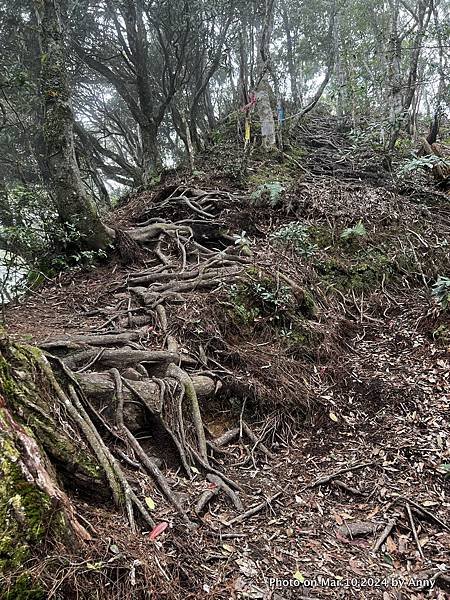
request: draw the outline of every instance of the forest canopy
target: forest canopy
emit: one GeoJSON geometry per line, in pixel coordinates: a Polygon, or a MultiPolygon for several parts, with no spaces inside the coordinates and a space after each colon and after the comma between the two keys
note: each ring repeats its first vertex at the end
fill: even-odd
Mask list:
{"type": "MultiPolygon", "coordinates": [[[[0,190],[1,246],[31,264],[37,254],[58,255],[57,247],[78,246],[89,249],[105,248],[111,237],[98,220],[122,192],[155,182],[160,169],[186,163],[195,169],[195,156],[204,149],[216,124],[228,119],[240,120],[244,139],[244,116],[259,120],[268,146],[275,145],[275,120],[290,126],[314,108],[336,116],[357,135],[363,130],[388,153],[418,136],[418,119],[424,119],[437,130],[449,103],[449,6],[446,0],[332,1],[269,0],[248,2],[212,0],[177,1],[167,0],[46,1],[11,0],[0,2],[0,37],[2,52],[0,59],[0,190]],[[66,202],[68,186],[72,189],[73,201],[66,202]]],[[[432,127],[430,143],[435,141],[432,127]]]]}

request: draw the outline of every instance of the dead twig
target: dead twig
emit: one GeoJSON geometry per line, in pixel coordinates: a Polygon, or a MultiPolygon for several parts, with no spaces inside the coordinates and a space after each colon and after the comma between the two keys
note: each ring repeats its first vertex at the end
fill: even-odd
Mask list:
{"type": "Polygon", "coordinates": [[[425,557],[418,537],[416,528],[409,503],[408,502],[405,504],[409,519],[411,525],[411,529],[418,549],[420,555],[423,561],[424,559],[425,561],[425,557]]]}
{"type": "Polygon", "coordinates": [[[230,526],[234,524],[239,523],[252,516],[256,514],[268,506],[277,498],[284,492],[280,491],[275,494],[269,498],[251,508],[244,513],[232,519],[225,524],[228,526],[230,526]]]}
{"type": "Polygon", "coordinates": [[[318,479],[314,482],[308,485],[304,489],[316,487],[320,485],[326,484],[335,479],[340,475],[348,472],[361,469],[370,466],[374,465],[374,462],[367,462],[358,464],[345,468],[339,470],[327,476],[318,479]]]}
{"type": "Polygon", "coordinates": [[[242,426],[243,430],[250,439],[254,444],[255,448],[257,447],[265,454],[272,459],[275,457],[261,441],[261,438],[258,438],[251,429],[245,421],[242,421],[242,426]]]}
{"type": "Polygon", "coordinates": [[[338,487],[343,489],[348,492],[355,495],[363,495],[363,492],[355,488],[348,485],[344,482],[340,480],[336,479],[332,481],[332,484],[338,487]]]}
{"type": "Polygon", "coordinates": [[[77,373],[81,373],[86,371],[90,368],[100,359],[104,352],[105,352],[106,348],[101,348],[99,352],[85,365],[81,368],[76,371],[73,372],[77,373]]]}
{"type": "Polygon", "coordinates": [[[424,508],[419,504],[405,496],[399,495],[398,499],[406,502],[417,509],[415,512],[419,511],[419,512],[426,516],[434,522],[438,524],[442,527],[448,531],[450,531],[450,526],[448,525],[432,513],[424,508]]]}

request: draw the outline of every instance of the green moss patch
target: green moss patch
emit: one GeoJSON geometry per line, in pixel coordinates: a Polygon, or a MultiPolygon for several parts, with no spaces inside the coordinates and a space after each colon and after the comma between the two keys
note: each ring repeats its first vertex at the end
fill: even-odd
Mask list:
{"type": "Polygon", "coordinates": [[[41,589],[39,587],[27,573],[23,573],[18,577],[15,580],[9,587],[9,589],[2,592],[0,592],[0,600],[45,600],[47,594],[41,589]]]}
{"type": "Polygon", "coordinates": [[[321,261],[316,262],[315,267],[322,279],[327,282],[332,286],[343,292],[351,290],[357,292],[373,290],[382,284],[383,280],[389,280],[397,269],[395,262],[380,250],[373,248],[368,251],[358,253],[354,258],[340,257],[331,257],[321,261]]]}
{"type": "Polygon", "coordinates": [[[229,318],[238,328],[244,327],[243,333],[248,330],[249,335],[255,335],[259,330],[270,331],[272,336],[284,341],[289,347],[293,345],[298,346],[315,344],[317,340],[312,335],[307,321],[315,316],[316,306],[312,294],[305,290],[293,290],[289,285],[278,282],[273,278],[254,269],[249,269],[250,280],[230,287],[229,295],[230,305],[229,318]]]}
{"type": "Polygon", "coordinates": [[[27,559],[30,547],[42,542],[49,529],[49,525],[53,520],[53,510],[49,497],[25,478],[26,467],[22,466],[20,453],[13,440],[6,432],[6,419],[5,412],[0,409],[0,426],[4,424],[0,445],[0,570],[18,567],[27,559]]]}

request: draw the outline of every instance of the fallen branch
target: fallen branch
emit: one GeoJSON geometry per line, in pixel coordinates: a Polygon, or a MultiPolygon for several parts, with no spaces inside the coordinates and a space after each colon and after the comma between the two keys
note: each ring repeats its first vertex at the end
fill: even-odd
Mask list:
{"type": "Polygon", "coordinates": [[[336,479],[332,481],[332,484],[343,489],[348,492],[355,495],[361,495],[364,493],[359,490],[348,485],[344,482],[340,480],[336,479]]]}
{"type": "Polygon", "coordinates": [[[213,440],[214,445],[220,448],[221,447],[229,443],[238,437],[240,433],[240,429],[239,427],[230,430],[224,433],[224,434],[213,440]]]}
{"type": "Polygon", "coordinates": [[[225,524],[228,526],[230,526],[234,524],[239,523],[252,516],[256,514],[268,506],[277,498],[284,492],[280,491],[264,501],[251,508],[244,513],[232,519],[225,524]]]}
{"type": "Polygon", "coordinates": [[[352,471],[361,469],[370,466],[374,464],[373,462],[366,462],[349,467],[341,469],[327,476],[325,476],[308,485],[307,485],[305,489],[311,488],[328,483],[334,479],[336,479],[340,475],[352,471]]]}
{"type": "Polygon", "coordinates": [[[387,538],[395,526],[397,521],[397,517],[393,517],[395,518],[390,519],[388,523],[378,538],[375,542],[372,551],[377,553],[381,546],[387,538]]]}
{"type": "Polygon", "coordinates": [[[411,526],[412,533],[422,560],[426,560],[418,537],[416,528],[409,503],[406,503],[406,508],[411,526]]]}

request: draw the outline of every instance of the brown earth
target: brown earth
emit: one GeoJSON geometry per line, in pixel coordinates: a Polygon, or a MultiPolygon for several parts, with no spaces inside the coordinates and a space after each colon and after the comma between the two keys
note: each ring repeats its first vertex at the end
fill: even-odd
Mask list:
{"type": "MultiPolygon", "coordinates": [[[[251,241],[245,281],[235,288],[226,280],[211,291],[194,290],[166,304],[170,335],[198,362],[192,372],[212,371],[223,386],[214,398],[203,402],[201,409],[211,440],[240,424],[243,416],[273,455],[268,456],[246,437],[226,445],[226,453],[216,456],[217,466],[243,487],[244,515],[222,494],[213,499],[195,531],[187,531],[147,474],[130,468],[130,478],[142,494],[155,500],[155,519],[170,526],[153,542],[146,531],[134,535],[127,529],[125,516],[108,507],[74,497],[78,512],[94,531],[94,539],[79,552],[61,561],[61,548],[51,546],[31,571],[51,588],[49,598],[139,598],[328,598],[395,599],[450,598],[450,513],[448,465],[450,461],[450,372],[449,339],[435,333],[449,331],[450,319],[431,297],[429,286],[439,274],[448,274],[449,206],[445,195],[431,190],[424,200],[426,182],[407,195],[408,182],[396,188],[374,158],[349,155],[345,135],[313,133],[312,142],[303,130],[302,144],[308,151],[300,169],[255,156],[249,170],[250,192],[266,181],[287,176],[286,190],[278,206],[252,201],[246,188],[222,177],[219,190],[227,192],[216,218],[222,227],[251,241]],[[271,235],[295,220],[309,227],[307,253],[299,253],[292,244],[278,245],[271,235]],[[363,220],[367,234],[348,245],[342,241],[341,231],[363,220]],[[286,286],[292,291],[285,306],[277,295],[286,286]],[[264,501],[266,505],[253,516],[245,516],[246,511],[264,501]],[[257,295],[275,293],[275,308],[257,295]],[[315,310],[306,302],[304,292],[311,296],[315,310]],[[275,585],[271,578],[288,581],[275,585]]],[[[6,310],[6,323],[11,337],[40,344],[65,334],[106,333],[120,329],[122,313],[141,306],[135,296],[129,305],[128,281],[153,263],[151,253],[140,264],[124,266],[118,257],[92,271],[67,273],[6,310]]],[[[186,210],[162,205],[161,194],[172,186],[216,190],[212,174],[163,182],[157,192],[138,195],[116,211],[120,224],[140,223],[153,216],[177,221],[193,217],[186,210]]],[[[151,448],[165,461],[165,475],[189,511],[209,484],[199,472],[190,482],[168,456],[170,448],[161,440],[151,448]]],[[[141,333],[139,348],[162,349],[166,340],[155,316],[141,333]]],[[[174,240],[162,248],[170,255],[174,240]]]]}

